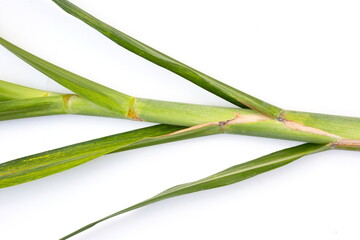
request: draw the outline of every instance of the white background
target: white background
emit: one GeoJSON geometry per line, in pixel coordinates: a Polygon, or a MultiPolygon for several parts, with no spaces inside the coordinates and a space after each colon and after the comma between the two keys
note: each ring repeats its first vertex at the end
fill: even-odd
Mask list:
{"type": "MultiPolygon", "coordinates": [[[[128,34],[175,58],[239,89],[286,109],[356,116],[360,117],[359,103],[360,57],[360,3],[356,1],[322,1],[318,0],[292,1],[196,1],[192,0],[172,1],[128,1],[106,0],[100,1],[72,0],[77,5],[128,34]]],[[[73,239],[99,240],[116,239],[274,239],[280,240],[291,239],[343,240],[360,238],[359,222],[360,218],[360,155],[356,152],[334,151],[306,157],[284,167],[231,186],[170,199],[115,218],[97,226],[73,239]]],[[[171,186],[201,178],[231,166],[298,143],[289,141],[232,135],[218,135],[129,151],[99,158],[79,167],[36,181],[0,190],[0,239],[12,240],[27,239],[41,240],[56,239],[90,222],[152,196],[171,186]]],[[[83,76],[133,96],[224,106],[231,105],[181,78],[123,49],[83,23],[67,14],[49,0],[0,0],[0,36],[47,60],[83,76]]],[[[78,142],[151,125],[146,123],[86,116],[51,116],[0,122],[1,162],[78,142]]],[[[41,89],[69,92],[53,81],[35,70],[0,46],[0,79],[41,89]]]]}

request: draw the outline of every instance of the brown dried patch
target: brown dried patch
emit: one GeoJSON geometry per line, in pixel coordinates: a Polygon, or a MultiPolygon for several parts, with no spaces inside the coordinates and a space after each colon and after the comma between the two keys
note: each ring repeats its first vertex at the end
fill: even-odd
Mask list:
{"type": "Polygon", "coordinates": [[[240,124],[245,123],[259,122],[269,120],[272,118],[259,114],[250,114],[240,115],[239,113],[235,113],[235,117],[233,119],[226,121],[224,125],[240,124]]]}
{"type": "Polygon", "coordinates": [[[335,138],[340,139],[341,137],[330,133],[317,128],[306,126],[302,124],[292,121],[286,120],[284,120],[282,121],[287,128],[290,129],[303,132],[308,133],[325,136],[335,138]]]}
{"type": "Polygon", "coordinates": [[[269,117],[258,114],[250,114],[240,115],[239,113],[235,113],[235,117],[232,119],[224,121],[213,122],[196,125],[188,128],[184,129],[165,135],[166,136],[168,136],[186,132],[198,129],[209,126],[219,126],[224,133],[225,129],[226,124],[227,125],[238,124],[256,122],[265,121],[271,119],[269,117]]]}
{"type": "Polygon", "coordinates": [[[67,113],[69,109],[70,109],[71,99],[71,98],[77,95],[71,94],[65,94],[67,95],[62,95],[62,96],[64,103],[64,108],[67,113]]]}
{"type": "Polygon", "coordinates": [[[360,140],[346,139],[342,139],[338,140],[335,144],[334,143],[335,147],[337,146],[348,147],[360,147],[360,140]]]}

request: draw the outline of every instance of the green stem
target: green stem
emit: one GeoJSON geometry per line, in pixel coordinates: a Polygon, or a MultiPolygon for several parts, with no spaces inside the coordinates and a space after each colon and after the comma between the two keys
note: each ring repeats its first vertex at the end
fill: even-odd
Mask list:
{"type": "Polygon", "coordinates": [[[22,118],[31,117],[52,115],[65,114],[66,112],[64,108],[63,100],[63,96],[54,96],[50,97],[32,98],[27,99],[11,100],[10,101],[0,102],[0,120],[6,120],[22,118]]]}
{"type": "Polygon", "coordinates": [[[87,115],[109,117],[120,118],[124,118],[121,114],[117,114],[99,106],[85,99],[73,94],[65,94],[63,95],[44,97],[29,98],[14,100],[0,102],[0,120],[7,120],[31,117],[54,115],[65,114],[72,114],[87,115]]]}
{"type": "MultiPolygon", "coordinates": [[[[198,85],[204,84],[211,89],[216,89],[216,93],[223,91],[226,97],[233,97],[250,103],[253,99],[256,103],[251,110],[224,108],[218,108],[207,106],[166,102],[132,97],[104,86],[66,70],[42,59],[16,46],[0,37],[0,43],[9,50],[32,66],[85,99],[99,106],[90,105],[74,94],[60,97],[56,101],[62,100],[64,107],[58,102],[54,103],[55,99],[46,99],[50,102],[36,114],[44,116],[46,107],[51,108],[48,114],[57,114],[64,113],[101,115],[105,114],[102,107],[114,113],[106,113],[106,116],[114,116],[123,118],[185,126],[191,126],[205,124],[218,127],[222,132],[287,139],[317,143],[332,143],[334,147],[360,148],[360,130],[359,119],[345,117],[286,111],[277,108],[274,116],[273,108],[260,100],[246,97],[243,93],[227,86],[211,78],[200,78],[196,80],[198,85]],[[264,112],[255,106],[264,107],[264,112]]],[[[177,64],[171,66],[177,71],[181,72],[183,67],[192,74],[198,72],[176,61],[99,21],[67,1],[55,1],[73,14],[86,22],[90,23],[100,31],[110,31],[110,35],[124,44],[129,44],[129,49],[149,57],[160,60],[164,60],[177,64]]],[[[14,110],[14,117],[28,116],[28,111],[20,111],[12,106],[19,104],[12,102],[2,105],[3,115],[8,119],[14,110]]],[[[34,104],[22,103],[23,109],[31,109],[34,104]]]]}
{"type": "Polygon", "coordinates": [[[0,102],[3,101],[13,100],[17,99],[32,98],[42,97],[53,96],[61,95],[60,93],[45,91],[40,90],[27,87],[12,83],[0,80],[0,102]]]}
{"type": "MultiPolygon", "coordinates": [[[[284,118],[286,112],[282,111],[278,118],[269,117],[252,110],[241,109],[221,108],[191,104],[183,104],[136,98],[130,96],[109,88],[73,73],[44,60],[28,52],[1,38],[0,43],[26,62],[64,86],[97,105],[112,112],[109,116],[115,115],[119,117],[154,122],[185,126],[190,126],[204,124],[217,125],[222,132],[287,139],[317,143],[335,143],[333,145],[360,146],[360,142],[352,141],[342,141],[349,139],[356,140],[360,139],[358,130],[346,137],[332,133],[331,131],[325,131],[320,128],[307,126],[296,121],[296,116],[294,121],[284,118]]],[[[84,102],[75,95],[70,95],[62,98],[66,113],[99,115],[97,109],[78,107],[84,102]]],[[[341,129],[348,126],[342,125],[341,116],[339,121],[333,121],[334,117],[327,117],[327,119],[335,123],[336,128],[341,129]]],[[[6,111],[11,113],[11,109],[6,109],[6,111]]],[[[359,121],[351,121],[355,124],[359,121]]],[[[312,118],[311,114],[307,117],[312,118]]]]}
{"type": "Polygon", "coordinates": [[[144,121],[155,122],[175,125],[190,126],[202,125],[206,124],[213,125],[218,125],[222,132],[227,133],[257,136],[293,140],[315,143],[334,143],[334,146],[345,144],[344,139],[357,140],[349,144],[353,147],[358,147],[360,136],[360,119],[349,117],[299,112],[287,112],[283,119],[273,119],[249,109],[230,108],[190,104],[169,102],[145,99],[138,98],[133,101],[133,105],[129,107],[133,116],[144,121]]]}
{"type": "Polygon", "coordinates": [[[270,118],[249,109],[230,108],[162,101],[139,98],[131,98],[131,101],[124,102],[121,108],[126,109],[126,114],[117,114],[76,95],[70,94],[57,96],[15,100],[0,103],[0,120],[38,116],[61,114],[75,114],[122,118],[182,126],[197,126],[210,125],[217,126],[221,132],[226,133],[247,135],[276,138],[316,143],[334,143],[334,146],[341,148],[342,147],[358,148],[360,136],[360,119],[356,118],[321,114],[289,111],[284,114],[285,119],[281,120],[270,118]]]}
{"type": "Polygon", "coordinates": [[[222,132],[294,140],[315,143],[332,143],[338,147],[360,148],[360,119],[336,116],[284,111],[276,118],[268,117],[253,110],[215,107],[159,101],[132,97],[89,80],[59,67],[36,56],[0,38],[0,43],[22,59],[40,71],[81,96],[81,98],[75,95],[66,95],[61,97],[49,99],[40,105],[40,110],[35,105],[36,99],[23,102],[17,102],[3,103],[0,113],[4,119],[10,119],[12,114],[15,118],[37,115],[56,114],[66,113],[107,116],[184,126],[192,126],[202,124],[218,125],[222,132]],[[45,109],[51,109],[46,113],[45,109]]]}

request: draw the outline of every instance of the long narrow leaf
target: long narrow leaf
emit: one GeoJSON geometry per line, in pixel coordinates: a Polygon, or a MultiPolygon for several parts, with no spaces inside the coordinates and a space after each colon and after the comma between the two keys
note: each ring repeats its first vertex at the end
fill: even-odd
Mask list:
{"type": "Polygon", "coordinates": [[[306,155],[331,149],[328,145],[306,144],[286,149],[263,156],[254,160],[237,165],[205,178],[192,182],[175,186],[164,191],[151,198],[124,209],[101,219],[87,225],[60,239],[64,240],[69,238],[92,227],[97,224],[108,219],[119,215],[145,206],[169,198],[191,193],[210,189],[224,186],[238,182],[285,165],[294,161],[306,155]]]}
{"type": "Polygon", "coordinates": [[[277,107],[245,93],[221,82],[203,73],[180,62],[156,50],[129,36],[109,25],[103,22],[66,0],[52,0],[55,3],[65,11],[89,25],[116,43],[130,51],[150,61],[175,73],[183,77],[197,85],[238,106],[251,108],[266,115],[278,118],[281,114],[282,110],[277,107]]]}
{"type": "Polygon", "coordinates": [[[41,72],[65,87],[71,90],[81,96],[111,111],[125,115],[128,113],[128,106],[131,101],[132,97],[129,96],[112,89],[99,84],[85,78],[59,67],[36,56],[18,47],[2,38],[0,38],[0,44],[29,64],[41,72]]]}
{"type": "Polygon", "coordinates": [[[215,134],[221,132],[220,128],[216,126],[205,126],[201,128],[190,128],[186,131],[182,130],[186,127],[173,126],[171,125],[157,125],[154,126],[100,138],[52,150],[29,156],[10,161],[0,164],[0,188],[8,187],[42,178],[71,168],[79,165],[106,154],[158,144],[186,139],[191,138],[215,134]]]}

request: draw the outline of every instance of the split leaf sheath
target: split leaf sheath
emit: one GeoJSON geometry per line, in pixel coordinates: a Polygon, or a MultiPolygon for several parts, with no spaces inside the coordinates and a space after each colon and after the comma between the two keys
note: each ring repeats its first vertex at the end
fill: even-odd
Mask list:
{"type": "MultiPolygon", "coordinates": [[[[308,122],[313,125],[312,127],[299,123],[291,121],[280,121],[267,117],[248,109],[227,108],[221,107],[171,102],[167,102],[138,98],[135,104],[127,107],[137,113],[136,118],[144,121],[196,128],[207,126],[214,126],[218,128],[220,133],[227,133],[276,138],[317,143],[334,143],[343,139],[351,139],[356,140],[360,134],[359,131],[360,121],[355,118],[342,117],[343,121],[339,121],[338,117],[328,115],[300,113],[307,116],[303,122],[308,122]],[[341,132],[341,129],[349,127],[346,132],[341,132]],[[324,120],[311,122],[310,119],[324,120]],[[319,130],[322,128],[330,131],[319,130]],[[331,126],[335,126],[332,130],[331,126]]],[[[76,95],[61,95],[49,97],[35,98],[15,100],[0,102],[0,120],[4,120],[28,117],[61,114],[76,114],[100,116],[126,118],[126,117],[107,110],[94,104],[83,98],[76,95]]]]}

